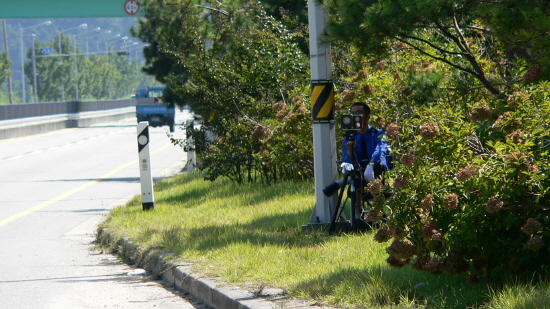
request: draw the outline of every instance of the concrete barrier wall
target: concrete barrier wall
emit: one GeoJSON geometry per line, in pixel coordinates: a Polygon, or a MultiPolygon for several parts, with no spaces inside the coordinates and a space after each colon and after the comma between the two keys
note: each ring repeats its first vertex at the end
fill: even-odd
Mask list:
{"type": "Polygon", "coordinates": [[[104,110],[87,111],[68,113],[19,118],[4,120],[0,120],[0,140],[5,139],[19,137],[49,132],[66,128],[84,127],[99,123],[115,121],[132,117],[135,117],[135,106],[127,106],[129,107],[112,108],[104,110]]]}
{"type": "Polygon", "coordinates": [[[69,114],[85,112],[106,110],[132,106],[136,106],[137,99],[128,99],[126,100],[96,101],[82,102],[78,101],[68,102],[40,103],[20,104],[0,105],[0,120],[5,120],[22,118],[44,116],[63,114],[69,114]]]}

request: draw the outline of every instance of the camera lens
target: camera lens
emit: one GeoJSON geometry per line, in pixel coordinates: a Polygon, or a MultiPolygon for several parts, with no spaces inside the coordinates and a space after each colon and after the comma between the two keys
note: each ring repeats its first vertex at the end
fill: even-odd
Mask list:
{"type": "Polygon", "coordinates": [[[343,117],[342,120],[343,125],[347,126],[351,125],[351,118],[349,117],[343,117]]]}
{"type": "Polygon", "coordinates": [[[338,189],[342,187],[343,183],[343,178],[332,183],[327,186],[322,190],[325,196],[329,197],[335,194],[338,190],[338,189]]]}

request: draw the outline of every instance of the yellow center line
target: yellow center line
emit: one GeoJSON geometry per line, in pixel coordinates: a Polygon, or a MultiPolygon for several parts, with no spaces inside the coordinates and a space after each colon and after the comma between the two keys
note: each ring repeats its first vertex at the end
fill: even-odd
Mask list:
{"type": "MultiPolygon", "coordinates": [[[[0,227],[44,208],[56,202],[60,201],[69,197],[85,189],[90,187],[100,181],[111,177],[122,170],[134,164],[138,163],[137,159],[122,165],[116,168],[102,176],[85,184],[66,192],[55,197],[47,201],[41,203],[31,208],[12,216],[7,218],[0,221],[0,227]]],[[[169,143],[162,147],[152,152],[151,154],[155,154],[164,150],[173,144],[169,143]]]]}

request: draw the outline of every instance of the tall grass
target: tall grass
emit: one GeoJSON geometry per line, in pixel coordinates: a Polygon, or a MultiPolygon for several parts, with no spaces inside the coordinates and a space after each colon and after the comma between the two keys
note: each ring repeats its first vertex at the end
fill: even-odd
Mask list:
{"type": "Polygon", "coordinates": [[[195,270],[209,276],[220,277],[233,284],[252,289],[261,286],[280,287],[293,297],[313,300],[327,305],[343,308],[544,308],[550,303],[550,289],[548,284],[510,284],[500,288],[483,285],[467,285],[464,276],[434,275],[416,271],[409,268],[395,269],[386,264],[385,245],[373,241],[371,232],[360,234],[347,234],[332,236],[322,233],[305,234],[301,232],[302,225],[307,224],[315,203],[313,183],[309,182],[287,182],[268,185],[264,184],[239,185],[223,179],[212,182],[203,181],[199,173],[181,175],[155,184],[155,210],[143,212],[139,195],[125,206],[114,209],[99,228],[107,227],[115,237],[127,236],[143,248],[160,247],[176,254],[176,261],[193,263],[195,270]]]}

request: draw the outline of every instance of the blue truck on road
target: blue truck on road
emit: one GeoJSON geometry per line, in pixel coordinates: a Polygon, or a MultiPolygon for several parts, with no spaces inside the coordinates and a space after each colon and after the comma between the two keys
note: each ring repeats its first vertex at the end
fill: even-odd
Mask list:
{"type": "Polygon", "coordinates": [[[157,127],[166,125],[170,127],[170,132],[174,132],[175,128],[175,113],[176,115],[175,107],[170,107],[163,102],[162,98],[164,91],[164,87],[141,87],[136,97],[137,100],[136,109],[137,122],[148,121],[150,126],[157,127]]]}

